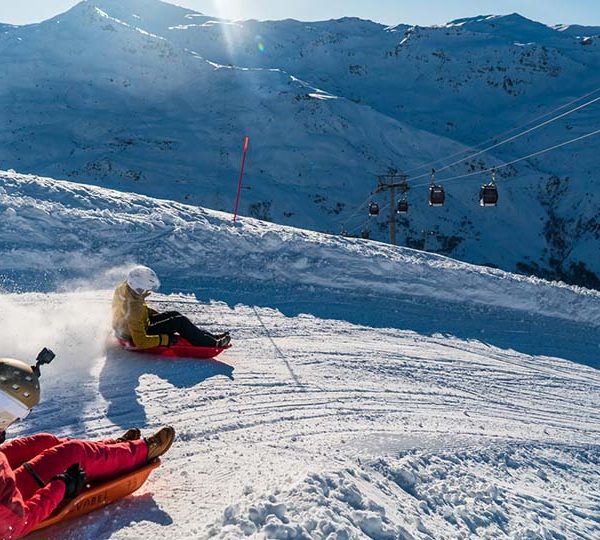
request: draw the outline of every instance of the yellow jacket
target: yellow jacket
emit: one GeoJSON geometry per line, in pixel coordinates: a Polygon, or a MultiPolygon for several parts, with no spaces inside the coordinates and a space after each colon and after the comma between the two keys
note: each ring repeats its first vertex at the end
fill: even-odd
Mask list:
{"type": "Polygon", "coordinates": [[[113,314],[113,329],[118,337],[131,340],[136,348],[145,349],[169,344],[169,337],[167,334],[155,335],[148,335],[147,331],[149,324],[149,315],[157,312],[149,308],[145,302],[146,295],[138,295],[133,292],[126,282],[122,282],[116,289],[113,296],[112,306],[113,314]]]}

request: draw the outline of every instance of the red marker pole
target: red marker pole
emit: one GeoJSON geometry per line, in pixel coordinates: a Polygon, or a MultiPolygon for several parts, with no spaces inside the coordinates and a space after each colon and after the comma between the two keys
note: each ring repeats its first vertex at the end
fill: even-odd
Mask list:
{"type": "Polygon", "coordinates": [[[244,170],[246,157],[249,145],[249,137],[245,136],[242,161],[240,174],[235,205],[233,221],[235,223],[236,221],[241,190],[244,170]]]}

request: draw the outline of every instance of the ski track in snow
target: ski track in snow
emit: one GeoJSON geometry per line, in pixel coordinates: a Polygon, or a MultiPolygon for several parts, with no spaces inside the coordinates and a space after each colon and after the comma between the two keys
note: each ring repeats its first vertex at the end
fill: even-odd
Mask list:
{"type": "MultiPolygon", "coordinates": [[[[596,370],[557,359],[495,348],[483,342],[436,335],[428,336],[393,328],[375,328],[306,315],[286,316],[277,310],[240,304],[233,307],[219,302],[203,305],[175,297],[157,297],[157,307],[191,312],[196,322],[214,330],[232,327],[236,346],[222,355],[219,362],[163,361],[109,348],[78,372],[77,389],[56,380],[56,365],[48,370],[43,404],[23,431],[37,431],[39,427],[74,436],[105,437],[135,424],[151,430],[168,421],[178,429],[178,441],[161,468],[138,494],[108,509],[53,531],[50,538],[139,538],[162,533],[172,538],[241,537],[251,533],[273,538],[464,538],[487,537],[548,538],[594,538],[598,532],[597,510],[600,499],[600,377],[596,370]]],[[[110,291],[85,295],[100,310],[109,308],[110,291]]],[[[65,302],[65,294],[40,295],[39,300],[55,306],[65,302]]]]}

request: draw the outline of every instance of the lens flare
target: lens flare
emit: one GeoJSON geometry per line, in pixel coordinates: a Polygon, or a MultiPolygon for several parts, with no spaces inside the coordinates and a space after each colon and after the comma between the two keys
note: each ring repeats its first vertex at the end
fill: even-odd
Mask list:
{"type": "Polygon", "coordinates": [[[266,48],[262,37],[263,36],[257,35],[255,38],[256,43],[258,51],[261,53],[264,53],[266,48]]]}

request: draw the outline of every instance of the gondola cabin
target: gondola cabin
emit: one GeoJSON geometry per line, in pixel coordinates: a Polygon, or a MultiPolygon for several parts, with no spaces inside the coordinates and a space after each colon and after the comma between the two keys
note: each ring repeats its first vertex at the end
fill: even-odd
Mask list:
{"type": "Polygon", "coordinates": [[[408,211],[409,205],[407,200],[406,199],[402,199],[398,201],[397,206],[397,213],[407,213],[408,211]]]}
{"type": "Polygon", "coordinates": [[[369,214],[369,216],[378,216],[379,214],[379,207],[378,203],[374,202],[370,202],[368,210],[369,214]]]}
{"type": "Polygon", "coordinates": [[[496,185],[492,182],[493,183],[482,185],[480,191],[479,200],[480,198],[480,206],[485,207],[496,206],[498,201],[498,191],[496,185]]]}
{"type": "Polygon", "coordinates": [[[432,184],[429,188],[429,206],[434,207],[440,207],[444,205],[445,199],[445,195],[444,188],[440,185],[432,184]]]}

